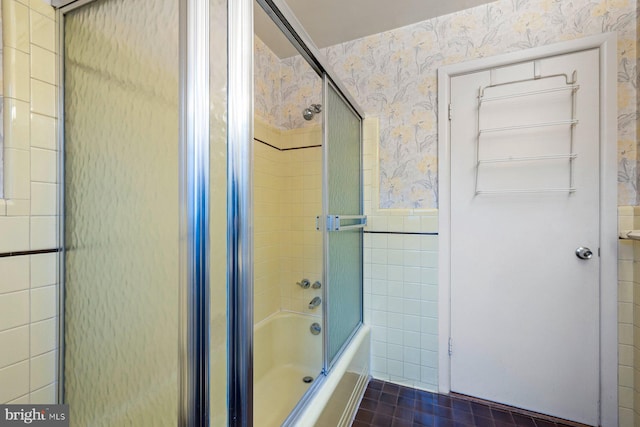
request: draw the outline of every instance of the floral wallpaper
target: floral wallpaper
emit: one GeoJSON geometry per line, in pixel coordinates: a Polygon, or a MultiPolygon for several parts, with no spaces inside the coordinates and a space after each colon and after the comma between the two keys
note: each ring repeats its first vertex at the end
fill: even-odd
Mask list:
{"type": "Polygon", "coordinates": [[[440,66],[611,31],[618,32],[618,125],[619,205],[635,205],[637,185],[636,161],[637,71],[636,44],[636,0],[500,0],[486,5],[331,47],[323,50],[335,71],[368,114],[380,118],[380,204],[382,208],[437,208],[437,92],[436,71],[440,66]]]}
{"type": "Polygon", "coordinates": [[[318,123],[319,117],[308,121],[303,118],[302,114],[304,109],[313,103],[322,104],[322,80],[301,56],[297,56],[281,60],[255,35],[254,60],[254,105],[255,115],[268,123],[282,129],[296,129],[314,125],[318,123]]]}
{"type": "Polygon", "coordinates": [[[280,59],[256,36],[254,36],[254,114],[266,122],[276,126],[280,127],[281,90],[280,81],[280,59]]]}

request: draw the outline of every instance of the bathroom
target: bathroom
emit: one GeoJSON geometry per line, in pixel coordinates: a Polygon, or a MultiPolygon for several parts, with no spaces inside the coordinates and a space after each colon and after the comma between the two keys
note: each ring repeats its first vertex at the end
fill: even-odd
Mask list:
{"type": "MultiPolygon", "coordinates": [[[[319,48],[340,87],[363,111],[363,209],[368,221],[363,234],[363,322],[370,331],[370,374],[373,378],[430,391],[443,391],[440,293],[443,240],[439,212],[438,152],[437,71],[441,67],[610,32],[616,32],[617,98],[617,191],[618,225],[622,231],[637,228],[636,142],[638,99],[636,88],[638,21],[635,1],[519,1],[503,0],[402,26],[398,25],[368,36],[319,48]]],[[[142,404],[134,389],[127,396],[115,382],[109,387],[102,375],[114,367],[84,365],[81,351],[94,352],[110,339],[126,338],[112,332],[114,318],[92,336],[85,331],[87,341],[60,340],[62,312],[74,328],[73,306],[58,307],[58,300],[65,301],[65,288],[59,286],[65,267],[56,251],[64,230],[58,206],[63,172],[58,165],[61,143],[64,139],[61,62],[60,13],[40,0],[3,0],[3,196],[0,207],[0,401],[10,403],[57,403],[63,379],[68,387],[78,383],[70,365],[97,376],[89,379],[126,398],[109,402],[99,393],[87,410],[129,409],[121,403],[142,404]]],[[[226,116],[227,67],[248,58],[225,57],[227,26],[235,28],[223,3],[213,1],[203,13],[216,23],[208,50],[211,76],[209,100],[217,106],[210,120],[210,233],[211,425],[227,424],[226,400],[228,331],[254,327],[243,323],[231,329],[227,322],[227,269],[236,268],[247,259],[227,257],[227,186],[238,182],[227,182],[227,139],[247,137],[229,124],[238,117],[226,116]]],[[[640,425],[640,381],[636,380],[640,303],[635,242],[624,240],[618,242],[617,330],[615,402],[618,426],[640,425]]],[[[316,310],[307,308],[311,300],[323,293],[322,263],[315,242],[291,254],[309,260],[307,269],[279,272],[286,277],[275,294],[263,289],[267,281],[255,281],[254,321],[265,319],[276,305],[288,312],[295,305],[322,321],[323,302],[316,310]],[[302,279],[320,283],[320,289],[298,287],[302,279]]],[[[173,172],[159,175],[163,189],[144,200],[173,219],[180,217],[179,204],[165,201],[180,199],[179,183],[166,178],[184,166],[165,156],[173,147],[139,152],[130,147],[130,155],[113,165],[122,171],[111,182],[116,189],[148,157],[173,172]]],[[[311,177],[321,172],[321,159],[311,157],[313,149],[276,151],[284,156],[275,159],[268,179],[254,181],[256,186],[285,185],[297,168],[319,192],[311,177]]],[[[319,145],[325,102],[311,89],[290,112],[295,123],[286,132],[301,133],[302,146],[319,145]],[[302,112],[313,104],[321,104],[319,113],[306,122],[302,112]]],[[[170,294],[158,296],[171,314],[144,328],[161,328],[150,338],[165,345],[176,357],[161,362],[177,366],[178,316],[176,286],[164,289],[170,294]]],[[[161,280],[167,275],[182,283],[187,272],[178,269],[178,254],[184,250],[174,245],[163,255],[176,260],[159,272],[139,271],[137,280],[161,280]]],[[[269,277],[268,265],[275,247],[255,248],[254,258],[265,255],[264,264],[243,268],[235,279],[247,289],[262,273],[269,277]]],[[[256,234],[261,226],[272,225],[298,208],[289,203],[282,212],[270,212],[268,204],[259,206],[260,188],[254,188],[256,234]],[[260,210],[273,218],[259,217],[260,210]]],[[[81,298],[99,319],[101,297],[128,293],[130,282],[114,280],[114,287],[81,298]]],[[[141,321],[144,311],[131,299],[149,295],[135,293],[116,310],[122,321],[141,321]],[[125,315],[140,311],[133,319],[125,315]]],[[[322,195],[310,195],[311,223],[301,223],[316,240],[315,217],[322,214],[322,195]]],[[[168,398],[178,402],[177,382],[184,375],[173,369],[165,376],[168,398]]],[[[131,251],[141,254],[146,248],[160,246],[161,239],[177,241],[180,229],[140,244],[131,251]]],[[[173,75],[127,76],[144,85],[164,78],[178,88],[177,66],[173,75]]],[[[241,120],[254,120],[254,137],[267,142],[270,130],[245,112],[241,120]]],[[[178,105],[178,91],[158,95],[164,103],[178,105]]],[[[177,40],[178,16],[173,33],[160,31],[160,41],[177,40]]],[[[181,129],[168,127],[154,131],[178,139],[181,129]]],[[[254,143],[255,154],[271,155],[264,144],[254,143]]],[[[143,210],[124,216],[125,222],[150,214],[143,210]]],[[[246,359],[232,371],[248,377],[246,359]]],[[[158,361],[147,355],[148,369],[156,370],[158,361]]],[[[113,259],[125,263],[129,255],[124,250],[113,259]]],[[[105,39],[98,37],[91,40],[96,51],[105,39]]],[[[257,84],[253,112],[260,109],[257,84]]],[[[118,270],[105,259],[100,268],[118,270]]],[[[87,311],[79,319],[92,323],[87,311]]],[[[118,40],[123,47],[126,43],[125,31],[118,40]]],[[[244,248],[252,240],[237,243],[244,248]]]]}

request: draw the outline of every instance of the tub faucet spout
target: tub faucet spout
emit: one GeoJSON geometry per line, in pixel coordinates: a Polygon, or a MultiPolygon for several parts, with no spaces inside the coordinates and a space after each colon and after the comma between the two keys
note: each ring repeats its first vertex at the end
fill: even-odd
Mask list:
{"type": "Polygon", "coordinates": [[[321,298],[317,296],[310,301],[309,305],[309,309],[313,309],[317,307],[321,304],[321,298]]]}

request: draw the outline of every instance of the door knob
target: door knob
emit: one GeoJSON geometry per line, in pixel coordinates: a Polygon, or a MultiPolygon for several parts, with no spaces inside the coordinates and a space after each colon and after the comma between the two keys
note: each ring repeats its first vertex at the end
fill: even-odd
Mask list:
{"type": "Polygon", "coordinates": [[[593,255],[593,253],[589,248],[583,247],[578,247],[575,252],[577,257],[584,260],[591,259],[593,255]]]}

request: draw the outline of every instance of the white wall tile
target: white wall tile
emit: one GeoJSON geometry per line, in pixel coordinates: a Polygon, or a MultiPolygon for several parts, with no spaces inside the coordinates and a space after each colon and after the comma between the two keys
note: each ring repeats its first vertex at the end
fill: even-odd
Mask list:
{"type": "Polygon", "coordinates": [[[26,150],[21,150],[9,148],[4,148],[4,196],[8,199],[30,199],[30,151],[26,150]]]}
{"type": "Polygon", "coordinates": [[[56,217],[43,216],[41,217],[30,217],[31,236],[30,241],[31,249],[49,249],[57,247],[57,241],[56,237],[57,233],[56,217]]]}
{"type": "Polygon", "coordinates": [[[51,352],[35,357],[31,358],[30,375],[30,390],[37,390],[54,382],[56,378],[56,361],[55,352],[51,351],[51,352]]]}
{"type": "Polygon", "coordinates": [[[54,350],[56,345],[57,318],[54,318],[31,324],[30,348],[31,356],[35,356],[54,350]]]}
{"type": "Polygon", "coordinates": [[[53,285],[32,289],[31,292],[31,322],[36,322],[42,320],[51,318],[56,316],[57,304],[57,286],[53,285]]]}
{"type": "Polygon", "coordinates": [[[3,44],[20,50],[24,52],[29,52],[29,9],[24,5],[13,0],[2,0],[2,14],[3,18],[2,27],[3,44]]]}
{"type": "Polygon", "coordinates": [[[12,385],[9,387],[0,387],[0,402],[8,402],[25,395],[29,393],[29,361],[25,361],[0,369],[0,384],[4,385],[8,384],[12,385]]]}
{"type": "Polygon", "coordinates": [[[17,199],[13,198],[15,199],[6,200],[6,216],[28,216],[30,213],[30,200],[26,199],[17,199]]]}
{"type": "Polygon", "coordinates": [[[57,209],[57,185],[55,184],[32,182],[31,185],[31,215],[38,216],[52,216],[56,215],[57,209]]]}
{"type": "Polygon", "coordinates": [[[40,80],[31,79],[31,112],[53,117],[56,117],[57,95],[57,89],[54,85],[40,81],[40,80]]]}
{"type": "Polygon", "coordinates": [[[28,324],[29,320],[29,293],[27,290],[0,295],[0,313],[3,313],[0,317],[0,331],[28,324]]]}
{"type": "Polygon", "coordinates": [[[27,289],[29,286],[29,256],[18,256],[12,257],[0,258],[0,294],[9,292],[13,292],[27,289]]]}
{"type": "Polygon", "coordinates": [[[50,5],[48,0],[30,0],[29,4],[31,9],[51,19],[55,19],[55,9],[50,5]]]}
{"type": "Polygon", "coordinates": [[[30,126],[31,146],[41,148],[52,150],[56,150],[57,148],[56,140],[57,124],[55,118],[42,115],[35,113],[31,113],[30,118],[30,126]]]}
{"type": "Polygon", "coordinates": [[[3,52],[4,96],[17,99],[23,101],[30,102],[29,66],[29,55],[26,53],[13,48],[5,47],[3,52]]]}
{"type": "Polygon", "coordinates": [[[25,150],[29,150],[30,132],[30,118],[29,103],[11,98],[4,98],[3,116],[4,120],[4,146],[10,148],[15,148],[25,150]]]}
{"type": "Polygon", "coordinates": [[[56,78],[56,55],[52,52],[34,45],[31,48],[31,53],[30,57],[31,63],[31,78],[39,80],[54,85],[57,83],[56,78]]]}
{"type": "Polygon", "coordinates": [[[30,15],[31,21],[30,20],[31,28],[31,43],[54,52],[56,51],[55,23],[53,19],[48,18],[41,14],[31,9],[30,15]]]}
{"type": "Polygon", "coordinates": [[[23,251],[29,249],[29,217],[0,217],[0,239],[0,252],[4,252],[23,251]]]}
{"type": "Polygon", "coordinates": [[[54,253],[49,254],[31,255],[31,287],[34,288],[42,286],[51,285],[57,283],[57,259],[58,255],[54,253]]]}
{"type": "MultiPolygon", "coordinates": [[[[56,403],[56,399],[57,391],[56,389],[57,383],[55,382],[37,390],[31,392],[30,397],[30,404],[52,404],[56,403]]],[[[41,1],[43,0],[36,0],[41,1]]]]}
{"type": "Polygon", "coordinates": [[[26,394],[8,402],[6,403],[11,404],[15,404],[19,405],[28,404],[30,403],[30,395],[28,394],[26,394]]]}
{"type": "Polygon", "coordinates": [[[29,358],[29,325],[20,327],[0,332],[0,350],[0,368],[3,368],[29,358]]]}

